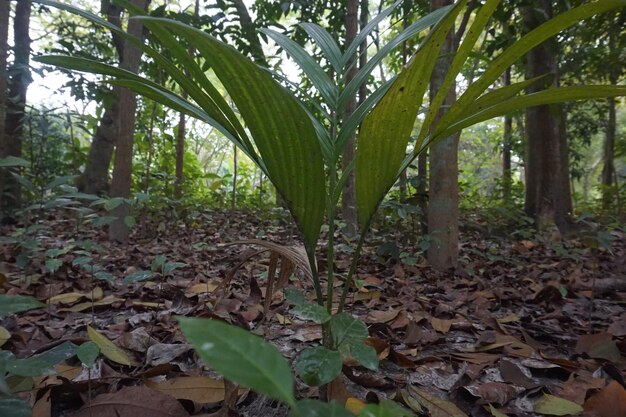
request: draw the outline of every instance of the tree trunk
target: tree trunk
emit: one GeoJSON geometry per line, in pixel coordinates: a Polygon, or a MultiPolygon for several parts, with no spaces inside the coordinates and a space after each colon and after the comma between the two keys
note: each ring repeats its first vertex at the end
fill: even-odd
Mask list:
{"type": "MultiPolygon", "coordinates": [[[[430,170],[429,193],[428,224],[429,234],[432,240],[428,252],[428,260],[436,270],[445,270],[456,267],[458,260],[458,153],[459,134],[457,134],[439,141],[430,147],[430,170]]],[[[441,56],[435,67],[431,79],[430,89],[431,101],[437,92],[450,66],[455,43],[454,30],[450,31],[440,52],[441,56]]],[[[445,112],[446,106],[454,102],[456,98],[455,85],[453,85],[433,124],[435,126],[438,120],[445,112]]],[[[431,11],[452,4],[452,0],[431,0],[431,11]]]]}
{"type": "Polygon", "coordinates": [[[233,145],[233,178],[232,185],[231,206],[231,210],[235,210],[237,203],[237,193],[238,159],[238,150],[236,145],[233,145]]]}
{"type": "MultiPolygon", "coordinates": [[[[109,190],[109,170],[119,131],[119,103],[121,88],[113,86],[112,95],[105,103],[104,110],[91,144],[88,157],[83,174],[77,179],[76,184],[79,190],[91,194],[106,194],[109,190]]],[[[107,9],[107,21],[121,28],[121,9],[110,2],[107,9]]],[[[121,68],[124,58],[124,40],[118,33],[111,31],[112,40],[119,58],[121,68]]]]}
{"type": "MultiPolygon", "coordinates": [[[[175,199],[180,199],[182,196],[183,175],[184,165],[185,144],[186,130],[186,117],[184,113],[179,113],[179,121],[176,142],[176,151],[175,184],[174,195],[175,199]]],[[[194,8],[194,18],[197,18],[199,14],[199,0],[196,0],[194,8]]],[[[196,48],[190,47],[189,50],[189,55],[193,56],[196,48]]],[[[183,92],[182,96],[185,100],[188,96],[187,92],[183,92]]],[[[185,72],[187,76],[189,76],[189,72],[187,69],[185,72]]]]}
{"type": "MultiPolygon", "coordinates": [[[[614,161],[615,155],[614,151],[616,136],[616,99],[612,97],[608,99],[609,109],[608,119],[605,131],[605,136],[603,158],[603,168],[601,177],[602,193],[602,208],[606,211],[610,206],[614,196],[619,203],[619,189],[616,179],[617,176],[614,161]]],[[[616,15],[610,13],[611,21],[609,29],[609,58],[612,65],[609,74],[609,80],[612,85],[616,85],[619,77],[619,70],[617,65],[621,51],[616,45],[618,36],[619,24],[615,22],[616,15]]]]}
{"type": "MultiPolygon", "coordinates": [[[[2,147],[4,145],[5,127],[7,88],[7,67],[8,45],[9,18],[10,12],[10,4],[8,0],[0,0],[0,152],[3,152],[2,147]]],[[[0,197],[2,192],[0,187],[0,197]]]]}
{"type": "MultiPolygon", "coordinates": [[[[511,197],[512,176],[511,165],[512,137],[512,123],[513,119],[511,113],[504,116],[503,137],[502,160],[502,181],[503,199],[505,203],[510,201],[511,197]]],[[[511,84],[511,68],[508,68],[504,75],[504,85],[507,86],[511,84]]]]}
{"type": "MultiPolygon", "coordinates": [[[[27,89],[32,80],[29,69],[30,47],[29,26],[30,22],[31,4],[30,0],[17,1],[14,22],[14,62],[8,72],[10,79],[9,83],[3,141],[0,145],[0,157],[14,156],[21,157],[24,126],[26,115],[25,110],[27,89]]],[[[6,212],[21,206],[21,186],[12,176],[4,175],[0,184],[0,189],[4,194],[1,200],[1,210],[6,212]]]]}
{"type": "MultiPolygon", "coordinates": [[[[186,117],[184,113],[180,113],[177,133],[176,138],[176,144],[175,151],[176,153],[175,170],[174,198],[179,200],[182,196],[183,173],[184,159],[184,150],[186,130],[186,117]]],[[[183,94],[183,98],[185,98],[186,94],[183,94]]]]}
{"type": "MultiPolygon", "coordinates": [[[[343,189],[342,200],[342,217],[346,224],[346,228],[345,232],[349,235],[354,235],[358,228],[357,223],[355,181],[354,170],[349,174],[343,189]]],[[[353,42],[356,37],[358,29],[358,18],[359,0],[347,0],[347,8],[345,18],[345,26],[346,30],[345,49],[353,42]]],[[[342,155],[342,170],[346,170],[355,157],[355,138],[353,134],[347,142],[342,155]]],[[[356,95],[350,99],[346,105],[343,117],[344,121],[356,110],[356,95]]],[[[348,63],[349,69],[346,75],[346,84],[347,86],[357,73],[357,66],[353,58],[348,63]]]]}
{"type": "MultiPolygon", "coordinates": [[[[538,230],[552,229],[555,225],[562,232],[566,230],[569,223],[569,213],[571,209],[571,197],[567,158],[567,142],[565,133],[561,131],[564,126],[564,118],[559,106],[538,106],[526,110],[526,121],[525,131],[527,136],[526,145],[526,179],[525,210],[527,215],[535,219],[538,230]]],[[[530,78],[549,73],[555,74],[555,80],[558,76],[556,44],[552,41],[543,43],[529,52],[526,64],[526,77],[530,78]]],[[[549,0],[541,0],[532,8],[524,7],[524,20],[529,30],[538,26],[552,16],[549,0]]],[[[540,90],[543,86],[532,86],[527,89],[527,94],[540,90]]]]}
{"type": "Polygon", "coordinates": [[[266,58],[263,51],[256,26],[253,21],[243,0],[233,0],[235,8],[240,20],[242,35],[246,40],[250,46],[251,50],[251,56],[256,63],[264,67],[268,66],[266,58]]]}
{"type": "Polygon", "coordinates": [[[608,119],[605,132],[605,136],[603,158],[603,166],[601,178],[602,190],[602,208],[605,210],[609,209],[611,203],[614,199],[614,192],[618,191],[617,189],[613,190],[613,180],[616,175],[614,160],[614,152],[616,133],[616,102],[615,98],[608,98],[609,110],[608,119]]]}
{"type": "MultiPolygon", "coordinates": [[[[111,185],[111,197],[129,198],[131,189],[132,161],[132,154],[135,128],[136,98],[134,93],[126,89],[121,89],[119,97],[119,135],[116,142],[116,152],[111,185]]],[[[116,207],[112,213],[116,218],[109,227],[109,239],[114,241],[123,242],[127,240],[130,231],[125,218],[130,215],[130,205],[126,202],[116,207]]],[[[123,59],[120,67],[131,72],[137,73],[140,65],[141,57],[141,50],[129,42],[124,45],[123,59]]],[[[128,33],[137,38],[142,39],[143,26],[140,20],[130,19],[128,26],[128,33]]],[[[132,4],[145,10],[150,0],[133,0],[132,4]]]]}

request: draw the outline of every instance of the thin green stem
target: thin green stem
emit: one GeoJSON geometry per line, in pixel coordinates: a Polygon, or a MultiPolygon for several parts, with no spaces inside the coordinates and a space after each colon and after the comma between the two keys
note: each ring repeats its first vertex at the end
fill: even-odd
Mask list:
{"type": "Polygon", "coordinates": [[[364,228],[361,234],[356,248],[354,253],[350,269],[344,285],[338,308],[337,313],[338,314],[342,312],[344,308],[346,299],[350,289],[353,285],[354,280],[353,278],[356,273],[359,257],[365,240],[366,232],[369,227],[369,222],[364,228]]]}
{"type": "Polygon", "coordinates": [[[316,295],[316,299],[318,304],[324,306],[323,300],[324,302],[323,296],[319,274],[317,268],[317,261],[315,255],[315,247],[312,248],[306,247],[306,251],[312,274],[314,288],[316,295]]]}
{"type": "MultiPolygon", "coordinates": [[[[336,207],[337,201],[334,200],[335,188],[337,185],[337,170],[336,161],[329,165],[329,187],[327,213],[328,221],[328,236],[327,259],[327,311],[332,315],[332,309],[334,290],[334,241],[335,227],[336,207]]],[[[333,109],[330,131],[331,142],[335,145],[336,141],[338,125],[337,114],[333,109]]]]}

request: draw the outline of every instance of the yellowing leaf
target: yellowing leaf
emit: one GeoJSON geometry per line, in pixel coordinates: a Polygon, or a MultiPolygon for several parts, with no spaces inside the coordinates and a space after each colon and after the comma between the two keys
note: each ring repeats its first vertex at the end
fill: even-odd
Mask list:
{"type": "Polygon", "coordinates": [[[567,416],[580,414],[584,409],[580,405],[568,400],[548,394],[544,394],[534,405],[534,411],[541,414],[557,416],[567,416]]]}
{"type": "Polygon", "coordinates": [[[350,397],[346,400],[345,407],[346,409],[352,413],[352,414],[357,415],[363,410],[363,409],[368,404],[358,398],[350,397]]]}
{"type": "Polygon", "coordinates": [[[497,409],[490,404],[488,410],[492,415],[494,417],[507,417],[507,415],[497,409]]]}
{"type": "Polygon", "coordinates": [[[108,306],[116,302],[121,302],[125,301],[125,299],[112,296],[108,296],[98,301],[92,302],[91,301],[77,304],[71,307],[67,308],[63,308],[58,310],[59,313],[64,312],[79,312],[91,309],[93,307],[108,306]]]}
{"type": "Polygon", "coordinates": [[[11,337],[11,333],[5,328],[1,326],[0,327],[0,346],[4,345],[10,338],[11,337]]]}
{"type": "Polygon", "coordinates": [[[88,333],[90,340],[97,344],[100,349],[102,354],[109,359],[117,363],[124,365],[131,366],[132,364],[131,360],[125,352],[116,346],[116,345],[103,335],[98,332],[90,326],[87,326],[88,333]]]}
{"type": "Polygon", "coordinates": [[[65,304],[63,305],[71,304],[79,300],[85,296],[85,294],[78,292],[71,292],[69,293],[59,294],[52,297],[47,300],[47,304],[65,304]]]}
{"type": "Polygon", "coordinates": [[[204,283],[201,283],[195,284],[185,290],[186,293],[200,294],[203,293],[210,293],[216,290],[219,286],[219,284],[212,282],[208,282],[204,283]]]}
{"type": "MultiPolygon", "coordinates": [[[[155,382],[148,380],[145,381],[145,385],[150,388],[160,391],[177,399],[184,399],[193,401],[199,404],[204,404],[222,402],[225,398],[225,392],[223,380],[218,380],[205,377],[179,377],[163,382],[155,382]]],[[[240,393],[245,392],[245,389],[240,389],[240,393]]]]}

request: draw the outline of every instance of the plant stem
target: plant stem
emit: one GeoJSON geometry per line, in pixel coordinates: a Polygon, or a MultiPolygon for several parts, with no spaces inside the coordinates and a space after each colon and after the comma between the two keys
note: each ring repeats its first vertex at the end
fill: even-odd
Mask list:
{"type": "Polygon", "coordinates": [[[336,186],[336,171],[335,167],[329,167],[329,190],[330,190],[327,209],[329,226],[328,233],[327,264],[327,309],[330,314],[332,314],[333,291],[334,277],[334,241],[335,225],[336,207],[335,202],[332,197],[336,186]]]}
{"type": "Polygon", "coordinates": [[[355,275],[358,264],[358,260],[365,240],[366,231],[369,227],[369,223],[363,230],[360,235],[358,243],[354,253],[350,269],[344,285],[337,312],[338,314],[342,312],[344,307],[346,298],[348,293],[350,289],[353,285],[353,276],[355,275]]]}
{"type": "Polygon", "coordinates": [[[324,306],[323,297],[319,274],[317,268],[317,261],[315,255],[315,247],[311,248],[307,246],[305,247],[312,274],[314,289],[316,294],[317,304],[324,306]]]}

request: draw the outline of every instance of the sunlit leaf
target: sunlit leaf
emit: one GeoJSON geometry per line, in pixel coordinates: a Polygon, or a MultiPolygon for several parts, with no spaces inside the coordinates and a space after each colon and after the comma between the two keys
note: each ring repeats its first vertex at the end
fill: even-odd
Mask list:
{"type": "Polygon", "coordinates": [[[95,343],[100,349],[100,352],[106,357],[112,361],[123,365],[130,366],[132,365],[132,361],[128,355],[105,336],[98,332],[90,326],[87,326],[88,335],[91,341],[95,343]]]}
{"type": "Polygon", "coordinates": [[[214,320],[194,318],[178,317],[182,332],[195,349],[199,356],[207,365],[226,378],[291,406],[295,406],[294,389],[294,383],[289,364],[274,347],[260,338],[242,329],[214,320]]]}

